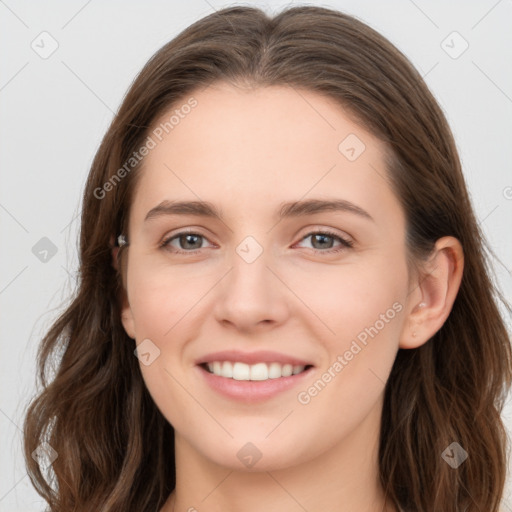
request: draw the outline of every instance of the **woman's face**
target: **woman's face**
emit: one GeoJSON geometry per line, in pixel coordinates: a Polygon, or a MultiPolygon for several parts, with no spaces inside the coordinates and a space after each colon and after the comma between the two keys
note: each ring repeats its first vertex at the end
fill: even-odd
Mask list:
{"type": "Polygon", "coordinates": [[[386,181],[383,144],[354,122],[333,102],[314,92],[283,87],[244,90],[218,83],[185,99],[155,123],[130,215],[126,301],[123,310],[123,326],[139,347],[140,367],[148,389],[159,409],[175,429],[177,439],[198,455],[229,468],[281,469],[309,460],[343,445],[360,433],[378,435],[384,387],[405,331],[409,292],[405,240],[405,218],[399,203],[386,181]]]}

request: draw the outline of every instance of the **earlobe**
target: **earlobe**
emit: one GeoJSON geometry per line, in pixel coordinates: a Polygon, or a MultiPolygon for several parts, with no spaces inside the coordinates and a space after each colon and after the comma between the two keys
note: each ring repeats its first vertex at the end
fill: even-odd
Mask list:
{"type": "Polygon", "coordinates": [[[407,321],[405,322],[399,346],[406,349],[417,348],[425,343],[439,331],[449,316],[461,284],[463,269],[463,250],[459,241],[453,237],[443,237],[436,242],[434,249],[425,270],[417,280],[415,294],[410,294],[413,298],[410,306],[410,310],[407,321]]]}
{"type": "MultiPolygon", "coordinates": [[[[126,291],[123,287],[121,294],[122,294],[121,303],[122,301],[121,310],[121,321],[125,330],[125,331],[130,338],[135,339],[135,334],[133,314],[130,307],[126,291]]],[[[118,254],[120,247],[115,245],[113,236],[110,240],[111,252],[111,264],[114,269],[119,272],[118,258],[118,254]]]]}
{"type": "Polygon", "coordinates": [[[122,296],[121,321],[125,330],[125,331],[130,338],[136,339],[134,322],[133,313],[129,304],[127,296],[125,291],[123,289],[122,296]]]}
{"type": "Polygon", "coordinates": [[[118,263],[117,256],[120,248],[118,247],[114,247],[111,251],[112,259],[111,265],[116,271],[120,270],[118,268],[118,263]]]}

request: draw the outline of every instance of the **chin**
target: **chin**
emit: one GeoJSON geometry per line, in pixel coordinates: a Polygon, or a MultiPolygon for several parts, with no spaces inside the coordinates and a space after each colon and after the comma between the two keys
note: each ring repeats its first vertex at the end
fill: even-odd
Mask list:
{"type": "Polygon", "coordinates": [[[218,443],[203,447],[197,447],[199,452],[213,463],[230,470],[252,472],[273,471],[280,470],[295,466],[307,461],[309,457],[296,448],[304,444],[288,438],[285,442],[277,437],[274,439],[264,439],[268,432],[267,430],[265,434],[253,437],[246,435],[238,436],[222,444],[221,448],[218,443]],[[254,441],[249,441],[252,437],[254,441]]]}

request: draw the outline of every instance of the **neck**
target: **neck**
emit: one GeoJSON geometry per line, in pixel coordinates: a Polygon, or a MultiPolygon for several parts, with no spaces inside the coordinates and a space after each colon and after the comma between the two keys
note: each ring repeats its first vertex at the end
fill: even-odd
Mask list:
{"type": "Polygon", "coordinates": [[[377,407],[351,433],[351,435],[314,459],[294,466],[270,471],[264,469],[247,471],[223,467],[204,457],[179,434],[175,432],[176,462],[176,487],[161,512],[231,512],[243,510],[247,512],[281,512],[287,510],[318,512],[332,509],[363,512],[395,512],[395,508],[387,504],[379,481],[378,464],[378,446],[381,408],[377,407]]]}

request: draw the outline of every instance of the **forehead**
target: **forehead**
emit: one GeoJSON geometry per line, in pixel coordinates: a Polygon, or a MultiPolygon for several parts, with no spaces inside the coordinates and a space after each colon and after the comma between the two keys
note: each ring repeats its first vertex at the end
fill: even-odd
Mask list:
{"type": "Polygon", "coordinates": [[[297,200],[307,196],[333,195],[366,205],[373,204],[373,211],[379,216],[379,207],[396,200],[385,180],[384,143],[353,121],[342,107],[333,100],[313,91],[277,86],[248,89],[220,83],[195,92],[183,99],[157,119],[149,134],[156,145],[143,160],[142,173],[135,196],[134,213],[139,216],[164,199],[206,200],[215,203],[228,203],[252,213],[261,212],[273,202],[297,200]]]}

